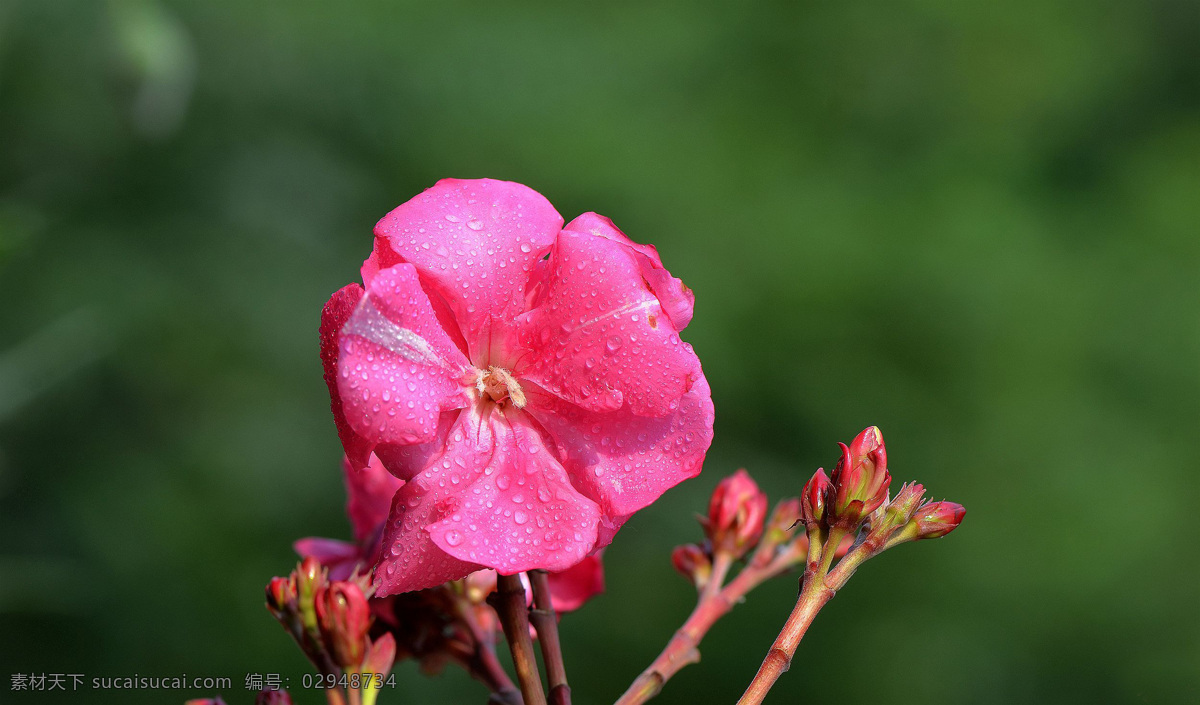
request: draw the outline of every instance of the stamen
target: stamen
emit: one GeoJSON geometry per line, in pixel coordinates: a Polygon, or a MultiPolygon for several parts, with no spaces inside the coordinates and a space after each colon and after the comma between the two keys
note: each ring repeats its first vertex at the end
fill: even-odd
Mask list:
{"type": "Polygon", "coordinates": [[[498,404],[508,399],[519,409],[524,407],[526,403],[526,398],[518,381],[506,369],[492,365],[485,371],[480,371],[475,385],[480,394],[498,404]]]}

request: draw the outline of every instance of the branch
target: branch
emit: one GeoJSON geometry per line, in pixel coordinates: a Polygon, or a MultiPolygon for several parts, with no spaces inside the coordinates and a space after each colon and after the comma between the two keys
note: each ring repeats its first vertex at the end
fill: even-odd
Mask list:
{"type": "Polygon", "coordinates": [[[497,590],[494,594],[493,605],[500,619],[511,651],[525,705],[546,705],[547,702],[540,677],[529,631],[528,611],[525,602],[525,591],[518,575],[498,575],[497,590]]]}
{"type": "MultiPolygon", "coordinates": [[[[722,588],[704,591],[696,607],[682,627],[676,632],[668,644],[655,660],[633,683],[615,705],[639,705],[656,696],[666,682],[685,666],[700,661],[698,646],[711,627],[757,586],[803,562],[807,554],[807,543],[801,540],[791,543],[780,553],[773,557],[766,551],[756,553],[754,559],[727,585],[722,588]]],[[[714,572],[711,580],[719,586],[723,577],[714,572]]]]}
{"type": "Polygon", "coordinates": [[[547,573],[542,570],[531,570],[528,574],[532,589],[534,607],[530,612],[530,619],[536,629],[546,669],[549,688],[549,700],[552,705],[571,705],[571,691],[567,680],[557,625],[557,619],[552,603],[547,573]]]}

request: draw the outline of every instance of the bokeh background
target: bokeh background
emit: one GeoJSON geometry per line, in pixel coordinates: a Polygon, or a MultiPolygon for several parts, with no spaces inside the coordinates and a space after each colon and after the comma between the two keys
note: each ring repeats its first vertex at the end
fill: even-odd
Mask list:
{"type": "MultiPolygon", "coordinates": [[[[294,562],[289,542],[303,535],[347,536],[335,436],[317,356],[317,315],[328,294],[356,277],[377,218],[445,175],[523,181],[544,193],[568,219],[587,209],[610,215],[634,239],[657,244],[668,266],[697,292],[696,319],[684,335],[701,355],[717,406],[717,434],[703,473],[630,521],[607,555],[609,593],[562,623],[576,703],[611,703],[689,612],[693,591],[670,570],[669,549],[700,535],[692,518],[720,477],[744,465],[774,497],[795,493],[817,466],[835,462],[835,444],[872,422],[884,428],[895,474],[968,506],[967,521],[953,537],[898,549],[869,564],[820,616],[771,703],[1168,703],[1200,698],[1200,583],[1196,444],[1200,434],[1200,6],[1191,1],[964,3],[914,0],[752,3],[478,3],[4,0],[0,7],[0,586],[0,702],[173,703],[199,692],[10,693],[10,673],[232,675],[229,703],[250,703],[244,673],[279,673],[296,683],[306,664],[262,606],[262,585],[294,562]]],[[[756,592],[703,643],[704,661],[670,682],[658,703],[730,703],[741,693],[789,609],[796,584],[785,578],[756,592]]],[[[485,693],[457,670],[428,681],[409,662],[383,703],[482,703],[485,693]]]]}

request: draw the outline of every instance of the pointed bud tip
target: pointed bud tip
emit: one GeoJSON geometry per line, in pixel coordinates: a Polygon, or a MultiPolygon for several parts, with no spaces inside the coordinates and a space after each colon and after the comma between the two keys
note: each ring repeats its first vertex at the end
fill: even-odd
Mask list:
{"type": "Polygon", "coordinates": [[[965,516],[965,507],[957,503],[946,501],[928,502],[918,509],[913,519],[916,523],[919,531],[917,539],[941,538],[958,527],[965,516]]]}

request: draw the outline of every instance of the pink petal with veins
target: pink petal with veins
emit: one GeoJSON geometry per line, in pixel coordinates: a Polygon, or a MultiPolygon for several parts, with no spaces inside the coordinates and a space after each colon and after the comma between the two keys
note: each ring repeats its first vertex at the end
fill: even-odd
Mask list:
{"type": "Polygon", "coordinates": [[[487,179],[475,180],[445,179],[386,215],[376,226],[375,268],[387,267],[400,260],[413,264],[447,302],[469,347],[469,356],[478,366],[488,363],[493,319],[508,319],[522,310],[524,290],[531,268],[553,243],[564,221],[544,196],[521,184],[487,179]]]}
{"type": "Polygon", "coordinates": [[[677,330],[643,277],[639,260],[646,256],[619,241],[585,232],[563,231],[552,253],[531,309],[517,319],[517,338],[526,350],[515,366],[515,374],[576,405],[594,412],[614,411],[623,405],[638,416],[665,416],[674,412],[679,400],[700,373],[698,361],[690,346],[680,340],[677,330]]]}
{"type": "Polygon", "coordinates": [[[525,415],[510,407],[504,414],[493,412],[485,424],[492,437],[493,451],[485,471],[459,492],[456,507],[427,528],[435,544],[445,552],[460,559],[493,567],[502,574],[512,574],[537,568],[553,571],[566,569],[586,556],[595,547],[599,514],[597,505],[579,493],[571,484],[564,470],[525,415]]]}
{"type": "Polygon", "coordinates": [[[599,503],[606,517],[618,528],[626,516],[651,504],[669,488],[698,474],[713,437],[714,410],[707,382],[697,367],[695,381],[670,414],[659,418],[636,416],[626,407],[610,412],[596,412],[578,407],[543,392],[528,392],[529,403],[525,410],[536,418],[554,441],[558,456],[581,492],[599,503]]]}
{"type": "Polygon", "coordinates": [[[372,444],[366,439],[358,435],[347,421],[337,383],[337,374],[340,331],[362,298],[364,291],[359,284],[350,284],[335,292],[324,306],[319,330],[320,352],[325,379],[331,398],[331,408],[338,434],[347,457],[354,467],[363,467],[367,463],[372,444]]]}
{"type": "Polygon", "coordinates": [[[463,387],[463,376],[469,366],[465,357],[441,327],[411,265],[400,264],[378,273],[341,331],[338,388],[348,422],[357,434],[378,443],[410,444],[427,442],[435,438],[441,412],[465,406],[470,401],[463,387]]]}
{"type": "Polygon", "coordinates": [[[620,243],[637,253],[637,259],[641,273],[651,291],[655,294],[676,330],[681,331],[691,322],[694,305],[694,293],[679,279],[674,277],[666,270],[654,245],[636,243],[631,240],[606,217],[589,211],[577,217],[564,227],[564,231],[587,233],[620,243]]]}
{"type": "Polygon", "coordinates": [[[486,566],[454,558],[433,542],[427,527],[453,514],[463,503],[463,490],[484,474],[492,460],[495,438],[489,425],[470,407],[460,412],[447,435],[447,442],[441,453],[396,493],[383,534],[382,551],[374,578],[378,597],[432,587],[450,580],[456,580],[486,566]]]}

